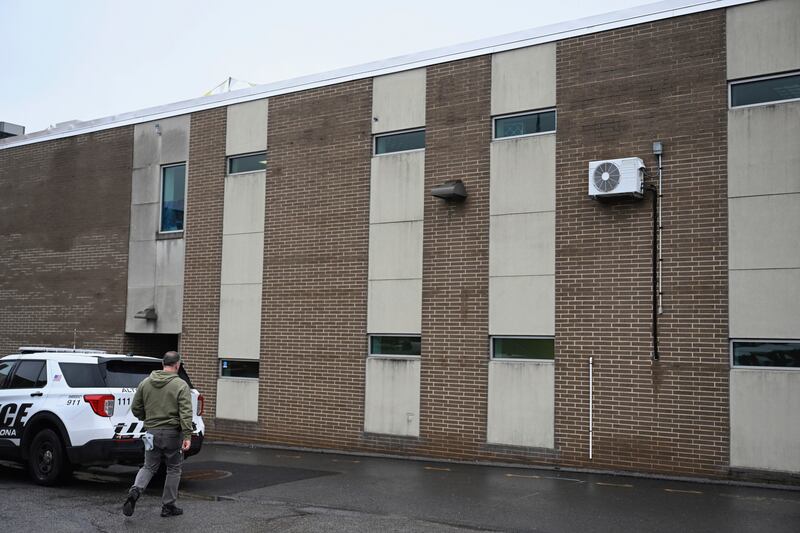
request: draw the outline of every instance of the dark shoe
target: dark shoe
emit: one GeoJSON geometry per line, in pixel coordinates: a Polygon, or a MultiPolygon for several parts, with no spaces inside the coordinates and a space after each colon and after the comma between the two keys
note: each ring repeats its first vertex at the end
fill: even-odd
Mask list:
{"type": "Polygon", "coordinates": [[[134,512],[136,503],[141,494],[137,487],[133,487],[129,490],[128,497],[123,505],[123,514],[126,516],[131,516],[134,512]]]}
{"type": "Polygon", "coordinates": [[[162,505],[161,516],[162,517],[178,516],[183,514],[183,510],[177,507],[173,504],[168,505],[162,505]]]}

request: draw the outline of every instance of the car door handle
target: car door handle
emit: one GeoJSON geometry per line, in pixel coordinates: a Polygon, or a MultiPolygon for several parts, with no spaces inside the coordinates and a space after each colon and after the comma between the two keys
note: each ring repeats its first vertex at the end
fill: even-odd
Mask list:
{"type": "Polygon", "coordinates": [[[31,397],[39,397],[43,396],[43,393],[41,392],[35,392],[30,394],[31,397]]]}

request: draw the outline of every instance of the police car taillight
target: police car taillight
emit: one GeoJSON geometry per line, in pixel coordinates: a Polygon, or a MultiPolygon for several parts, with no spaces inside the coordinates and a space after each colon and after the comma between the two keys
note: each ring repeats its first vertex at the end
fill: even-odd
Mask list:
{"type": "Polygon", "coordinates": [[[200,394],[199,396],[198,394],[197,405],[197,416],[202,416],[204,411],[204,398],[202,394],[200,394]]]}
{"type": "Polygon", "coordinates": [[[107,394],[93,394],[89,395],[84,395],[84,400],[91,405],[92,409],[98,416],[107,417],[113,416],[114,412],[115,399],[113,395],[107,394]]]}

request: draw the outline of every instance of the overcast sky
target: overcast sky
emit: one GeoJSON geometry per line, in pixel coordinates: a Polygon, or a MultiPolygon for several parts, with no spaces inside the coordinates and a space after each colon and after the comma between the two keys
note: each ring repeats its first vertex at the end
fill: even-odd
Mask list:
{"type": "Polygon", "coordinates": [[[29,133],[72,119],[87,120],[201,96],[229,76],[255,83],[272,82],[541,26],[650,3],[646,0],[410,0],[381,2],[376,0],[302,0],[277,2],[236,0],[0,0],[0,120],[24,125],[29,133]]]}

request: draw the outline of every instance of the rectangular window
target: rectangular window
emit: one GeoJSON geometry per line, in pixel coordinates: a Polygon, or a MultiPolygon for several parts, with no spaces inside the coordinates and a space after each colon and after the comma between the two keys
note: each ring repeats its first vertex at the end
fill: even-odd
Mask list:
{"type": "Polygon", "coordinates": [[[800,100],[800,73],[795,73],[788,75],[776,76],[739,82],[731,82],[730,87],[730,107],[737,107],[796,100],[800,100]]]}
{"type": "Polygon", "coordinates": [[[168,232],[183,231],[184,225],[185,193],[185,178],[186,166],[183,162],[182,164],[171,165],[162,167],[161,212],[160,232],[168,232]]]}
{"type": "Polygon", "coordinates": [[[235,360],[227,359],[222,359],[220,362],[220,377],[247,378],[258,379],[259,375],[259,361],[253,361],[235,360]]]}
{"type": "Polygon", "coordinates": [[[543,360],[554,360],[554,338],[548,337],[492,337],[491,342],[491,356],[495,359],[520,359],[543,360]]]}
{"type": "Polygon", "coordinates": [[[45,386],[47,382],[46,373],[46,361],[35,361],[25,360],[20,362],[15,370],[8,387],[12,389],[20,389],[41,388],[45,386]]]}
{"type": "Polygon", "coordinates": [[[425,129],[375,136],[375,155],[406,151],[416,150],[425,148],[425,129]]]}
{"type": "Polygon", "coordinates": [[[800,368],[800,341],[768,341],[749,340],[745,341],[731,341],[733,366],[747,367],[800,368]]]}
{"type": "Polygon", "coordinates": [[[370,355],[380,355],[389,356],[393,355],[408,356],[421,356],[421,336],[384,336],[374,335],[370,337],[370,355]]]}
{"type": "Polygon", "coordinates": [[[539,112],[520,114],[502,117],[498,117],[494,119],[494,139],[531,135],[554,132],[556,129],[556,110],[548,110],[539,112]]]}
{"type": "Polygon", "coordinates": [[[228,174],[234,174],[260,171],[264,171],[266,168],[266,152],[262,152],[258,153],[238,156],[232,156],[228,158],[228,174]]]}

